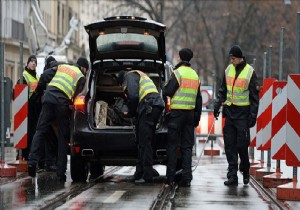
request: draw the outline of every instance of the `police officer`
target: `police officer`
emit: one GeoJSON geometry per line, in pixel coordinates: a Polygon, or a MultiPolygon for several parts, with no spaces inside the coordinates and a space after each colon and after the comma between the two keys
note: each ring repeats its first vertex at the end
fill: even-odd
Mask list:
{"type": "Polygon", "coordinates": [[[228,164],[228,171],[227,176],[228,180],[224,182],[225,185],[230,186],[234,186],[238,185],[238,179],[237,175],[238,165],[238,155],[240,156],[243,175],[243,184],[249,184],[249,172],[250,164],[248,154],[248,147],[250,143],[250,135],[249,128],[255,126],[259,103],[259,97],[258,93],[259,87],[257,83],[257,77],[254,68],[247,63],[241,49],[238,45],[233,45],[229,52],[231,63],[226,69],[222,83],[218,93],[216,101],[214,103],[214,116],[217,118],[219,114],[219,110],[222,103],[223,103],[223,117],[225,117],[225,124],[223,129],[225,149],[226,156],[228,164]]]}
{"type": "Polygon", "coordinates": [[[175,67],[175,69],[170,79],[165,87],[164,94],[165,98],[167,96],[171,98],[170,113],[168,121],[168,136],[167,155],[168,159],[167,164],[167,184],[174,185],[177,162],[177,158],[176,151],[178,147],[180,147],[182,156],[182,178],[180,181],[179,185],[183,187],[190,187],[192,178],[191,164],[192,160],[192,149],[194,145],[194,127],[198,126],[200,119],[202,107],[202,98],[200,90],[200,81],[198,75],[191,67],[190,61],[193,56],[192,49],[184,48],[179,51],[180,62],[175,67]]]}
{"type": "Polygon", "coordinates": [[[53,122],[57,124],[58,132],[58,148],[57,169],[56,173],[60,181],[66,181],[67,155],[69,138],[70,122],[71,111],[68,106],[72,103],[72,99],[77,96],[78,93],[82,91],[86,80],[83,73],[85,73],[89,67],[88,61],[84,58],[78,58],[76,65],[71,65],[63,64],[58,66],[56,70],[52,69],[45,71],[41,77],[36,92],[41,95],[47,83],[49,83],[43,97],[42,105],[42,109],[38,123],[36,132],[34,136],[28,162],[28,172],[30,176],[35,177],[36,173],[36,165],[40,157],[39,149],[41,140],[43,141],[50,127],[53,122]]]}
{"type": "MultiPolygon", "coordinates": [[[[38,119],[41,108],[41,104],[37,96],[34,92],[39,80],[38,76],[36,73],[37,59],[35,55],[30,55],[27,60],[27,64],[23,72],[23,84],[27,84],[29,89],[28,102],[28,118],[27,139],[27,147],[23,149],[22,150],[22,158],[26,160],[28,160],[28,156],[29,152],[32,142],[33,137],[35,132],[38,119]]],[[[20,84],[20,80],[18,80],[17,84],[20,84]]]]}
{"type": "Polygon", "coordinates": [[[125,94],[127,98],[128,106],[128,113],[124,113],[129,117],[137,116],[137,126],[138,154],[138,161],[134,175],[135,183],[141,184],[153,182],[153,155],[152,144],[154,136],[157,123],[161,115],[161,113],[164,107],[164,103],[154,83],[146,74],[141,71],[137,70],[127,72],[121,71],[118,76],[118,82],[122,85],[125,94]]]}
{"type": "MultiPolygon", "coordinates": [[[[55,126],[53,123],[50,129],[49,129],[47,134],[45,136],[45,141],[41,141],[40,144],[40,158],[38,164],[38,168],[37,172],[48,171],[56,171],[57,167],[56,168],[57,150],[57,138],[54,130],[55,126]]],[[[50,69],[56,70],[58,65],[58,63],[54,57],[52,56],[47,56],[45,60],[45,65],[43,71],[44,72],[50,69]]],[[[45,76],[42,73],[41,77],[45,76]]],[[[42,96],[39,93],[38,96],[42,96]]]]}

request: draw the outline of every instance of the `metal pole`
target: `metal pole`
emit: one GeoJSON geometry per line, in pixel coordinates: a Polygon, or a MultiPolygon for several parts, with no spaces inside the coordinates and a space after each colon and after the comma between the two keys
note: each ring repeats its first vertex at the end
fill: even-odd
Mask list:
{"type": "Polygon", "coordinates": [[[255,70],[256,68],[256,58],[253,58],[253,66],[252,66],[255,70]]]}
{"type": "Polygon", "coordinates": [[[293,181],[294,183],[297,182],[297,167],[293,167],[293,181]]]}
{"type": "Polygon", "coordinates": [[[285,28],[283,27],[281,27],[280,36],[280,44],[279,59],[279,78],[278,76],[279,81],[282,81],[283,65],[283,59],[284,43],[284,36],[285,28]]]}
{"type": "Polygon", "coordinates": [[[271,78],[272,76],[272,45],[270,45],[269,47],[269,51],[268,66],[268,78],[271,78]]]}
{"type": "Polygon", "coordinates": [[[1,94],[1,114],[0,112],[1,118],[1,127],[0,131],[1,135],[1,160],[4,161],[5,156],[4,152],[5,154],[4,142],[5,144],[5,134],[4,117],[4,44],[1,40],[0,45],[0,76],[1,88],[0,86],[1,91],[0,96],[1,94]]]}
{"type": "Polygon", "coordinates": [[[299,74],[300,70],[299,72],[300,64],[300,12],[298,12],[297,15],[297,27],[296,31],[297,29],[296,36],[296,66],[295,73],[298,74],[299,74]]]}
{"type": "MultiPolygon", "coordinates": [[[[249,158],[254,161],[254,147],[250,147],[249,150],[249,158]]],[[[253,58],[253,66],[252,66],[255,70],[256,68],[256,58],[253,58]]]]}
{"type": "MultiPolygon", "coordinates": [[[[285,28],[283,27],[281,27],[280,36],[280,43],[279,60],[279,71],[278,80],[281,81],[282,81],[283,66],[283,62],[284,46],[284,36],[285,28]]],[[[276,160],[276,173],[280,173],[281,169],[280,171],[280,160],[276,160]]]]}
{"type": "Polygon", "coordinates": [[[272,148],[268,149],[267,154],[267,170],[270,171],[271,169],[271,149],[272,148]]]}
{"type": "Polygon", "coordinates": [[[23,75],[22,77],[23,73],[23,42],[20,42],[20,67],[19,71],[20,79],[20,84],[23,84],[23,75]]]}
{"type": "Polygon", "coordinates": [[[266,73],[267,59],[267,52],[264,52],[263,61],[263,79],[267,78],[266,77],[266,73]]]}

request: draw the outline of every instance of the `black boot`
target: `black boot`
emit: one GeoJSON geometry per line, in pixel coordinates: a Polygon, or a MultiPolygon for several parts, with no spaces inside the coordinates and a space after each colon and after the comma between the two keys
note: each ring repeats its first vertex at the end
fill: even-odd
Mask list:
{"type": "Polygon", "coordinates": [[[226,182],[225,180],[224,185],[229,186],[237,186],[238,184],[238,177],[234,176],[230,177],[226,182]]]}
{"type": "Polygon", "coordinates": [[[36,177],[36,167],[37,166],[28,164],[28,172],[29,176],[34,177],[36,177]]]}
{"type": "Polygon", "coordinates": [[[243,182],[244,184],[248,184],[250,180],[250,177],[249,172],[244,172],[243,175],[243,182]]]}

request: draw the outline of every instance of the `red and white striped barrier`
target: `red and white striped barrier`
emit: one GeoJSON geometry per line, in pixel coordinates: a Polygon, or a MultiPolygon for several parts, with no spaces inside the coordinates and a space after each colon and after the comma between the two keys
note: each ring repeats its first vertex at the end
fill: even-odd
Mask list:
{"type": "Polygon", "coordinates": [[[300,114],[300,75],[298,74],[290,74],[288,78],[287,91],[287,120],[286,145],[287,143],[286,152],[286,164],[289,166],[300,166],[300,128],[299,124],[300,114]]]}
{"type": "Polygon", "coordinates": [[[14,118],[14,133],[13,142],[15,146],[15,148],[19,149],[26,148],[27,146],[27,133],[28,105],[28,86],[23,84],[17,84],[15,85],[14,94],[13,110],[14,118]]]}
{"type": "Polygon", "coordinates": [[[224,119],[222,118],[222,114],[221,112],[213,127],[212,129],[212,127],[214,120],[214,116],[213,112],[208,112],[202,111],[200,122],[199,126],[196,129],[196,135],[199,136],[207,136],[210,130],[211,130],[211,135],[218,135],[222,136],[223,134],[224,119]]]}
{"type": "Polygon", "coordinates": [[[272,85],[276,79],[272,78],[267,78],[265,79],[264,79],[262,91],[262,96],[259,103],[259,108],[257,120],[257,129],[256,144],[256,148],[259,150],[266,150],[270,148],[270,143],[269,143],[271,135],[271,129],[272,109],[272,85]]]}
{"type": "MultiPolygon", "coordinates": [[[[258,123],[258,119],[260,119],[261,111],[260,107],[258,110],[258,112],[255,126],[251,128],[250,129],[250,143],[249,147],[256,147],[256,139],[258,127],[257,125],[258,123]]],[[[259,101],[261,100],[263,93],[262,95],[263,91],[263,87],[262,86],[259,92],[259,101]]]]}
{"type": "Polygon", "coordinates": [[[285,81],[275,81],[273,84],[273,91],[272,112],[272,130],[271,151],[271,155],[272,159],[279,160],[285,160],[286,144],[286,122],[287,89],[287,82],[285,81]]]}

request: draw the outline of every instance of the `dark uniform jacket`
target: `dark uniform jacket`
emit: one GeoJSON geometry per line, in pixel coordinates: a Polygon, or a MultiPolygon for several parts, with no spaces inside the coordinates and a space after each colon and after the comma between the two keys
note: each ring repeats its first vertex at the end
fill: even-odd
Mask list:
{"type": "MultiPolygon", "coordinates": [[[[179,88],[179,84],[174,74],[175,73],[173,73],[170,78],[170,79],[165,87],[163,95],[164,95],[164,97],[168,96],[172,98],[178,89],[179,88]]],[[[194,125],[197,126],[200,120],[201,115],[202,111],[202,97],[200,89],[200,85],[198,90],[197,95],[195,107],[194,112],[194,125]]],[[[183,61],[176,65],[175,69],[176,69],[183,65],[188,66],[190,66],[190,63],[183,61]]]]}
{"type": "Polygon", "coordinates": [[[146,109],[153,106],[164,107],[164,103],[161,97],[158,93],[151,93],[146,95],[140,103],[139,102],[139,84],[140,76],[138,73],[132,72],[131,73],[127,73],[124,78],[125,88],[124,92],[127,96],[128,110],[129,108],[128,116],[131,117],[135,116],[137,114],[135,113],[140,114],[146,109]]]}
{"type": "MultiPolygon", "coordinates": [[[[44,71],[44,72],[41,76],[37,87],[35,91],[38,95],[42,95],[44,92],[43,100],[42,98],[42,103],[60,104],[63,105],[71,105],[72,101],[69,99],[65,93],[56,87],[52,86],[47,86],[47,85],[52,79],[55,76],[57,68],[56,66],[55,66],[51,68],[44,71]]],[[[82,91],[85,84],[86,79],[87,78],[83,77],[78,80],[76,90],[73,98],[74,98],[82,91]]]]}
{"type": "MultiPolygon", "coordinates": [[[[250,106],[238,106],[234,105],[228,106],[224,104],[223,111],[223,117],[228,117],[231,119],[256,119],[258,111],[259,101],[259,86],[257,82],[257,77],[255,71],[254,71],[251,78],[249,85],[249,94],[250,106]]],[[[223,80],[217,96],[216,103],[215,101],[216,106],[220,107],[222,103],[226,101],[227,97],[226,77],[224,73],[224,75],[223,80]]],[[[235,79],[237,78],[240,73],[244,68],[246,65],[246,61],[244,57],[244,61],[236,66],[236,72],[235,79]]]]}

